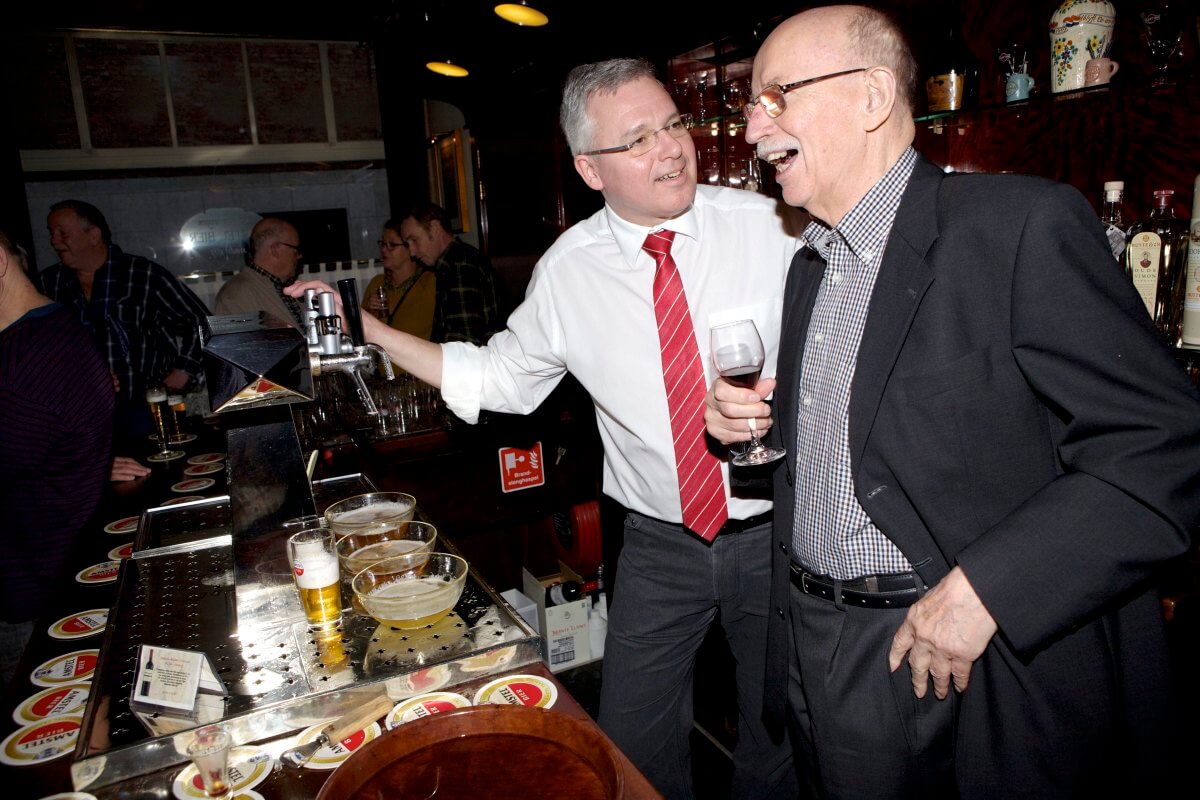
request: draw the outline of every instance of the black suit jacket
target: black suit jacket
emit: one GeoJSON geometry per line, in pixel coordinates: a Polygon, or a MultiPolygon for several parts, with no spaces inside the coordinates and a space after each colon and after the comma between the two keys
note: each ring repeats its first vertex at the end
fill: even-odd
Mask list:
{"type": "MultiPolygon", "coordinates": [[[[958,717],[958,773],[1012,777],[1018,770],[1073,781],[1107,753],[1131,747],[1140,763],[1150,761],[1170,703],[1161,617],[1152,585],[1163,564],[1190,549],[1200,516],[1200,397],[1155,332],[1137,295],[1109,252],[1092,209],[1073,188],[1043,180],[1013,176],[947,175],[920,158],[897,213],[874,291],[853,379],[848,428],[856,496],[875,524],[896,544],[930,586],[959,564],[999,625],[999,633],[975,667],[958,717]]],[[[793,515],[797,396],[807,326],[824,264],[806,248],[793,261],[786,290],[775,410],[778,433],[789,450],[787,467],[775,472],[776,533],[766,707],[781,708],[787,663],[788,567],[793,515]]]]}

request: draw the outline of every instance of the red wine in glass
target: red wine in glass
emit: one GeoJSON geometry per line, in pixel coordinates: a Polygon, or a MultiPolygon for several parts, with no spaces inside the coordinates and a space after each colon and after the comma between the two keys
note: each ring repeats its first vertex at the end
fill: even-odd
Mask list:
{"type": "MultiPolygon", "coordinates": [[[[713,362],[720,377],[732,385],[752,390],[757,383],[765,361],[765,353],[760,336],[753,321],[747,319],[715,326],[710,330],[710,343],[713,362]]],[[[752,420],[747,421],[750,431],[750,446],[745,452],[731,457],[731,463],[736,466],[749,466],[770,463],[783,457],[786,453],[782,449],[764,446],[759,439],[752,420]]]]}

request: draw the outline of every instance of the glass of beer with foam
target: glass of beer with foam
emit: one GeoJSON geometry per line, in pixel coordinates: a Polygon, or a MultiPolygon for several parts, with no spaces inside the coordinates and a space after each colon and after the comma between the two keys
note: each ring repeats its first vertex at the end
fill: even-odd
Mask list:
{"type": "Polygon", "coordinates": [[[310,631],[328,631],[339,626],[342,614],[342,604],[339,562],[332,532],[323,526],[299,531],[288,538],[287,546],[288,557],[294,579],[310,631]]]}

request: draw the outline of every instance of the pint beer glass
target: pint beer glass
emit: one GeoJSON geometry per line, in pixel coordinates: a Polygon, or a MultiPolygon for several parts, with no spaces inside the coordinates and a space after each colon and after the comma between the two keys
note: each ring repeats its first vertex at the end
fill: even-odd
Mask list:
{"type": "Polygon", "coordinates": [[[341,621],[341,596],[339,563],[332,532],[324,527],[297,532],[288,539],[288,557],[303,609],[310,629],[314,631],[327,631],[336,627],[341,621]]]}

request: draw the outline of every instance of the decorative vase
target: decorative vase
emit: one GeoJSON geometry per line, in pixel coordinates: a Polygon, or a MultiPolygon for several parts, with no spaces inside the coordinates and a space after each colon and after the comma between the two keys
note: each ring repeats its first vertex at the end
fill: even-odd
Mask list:
{"type": "Polygon", "coordinates": [[[1085,83],[1085,68],[1088,61],[1106,56],[1110,50],[1115,20],[1115,7],[1107,0],[1064,0],[1053,15],[1049,24],[1050,46],[1050,75],[1052,91],[1056,93],[1084,88],[1085,83]]]}

